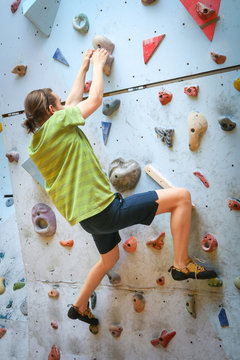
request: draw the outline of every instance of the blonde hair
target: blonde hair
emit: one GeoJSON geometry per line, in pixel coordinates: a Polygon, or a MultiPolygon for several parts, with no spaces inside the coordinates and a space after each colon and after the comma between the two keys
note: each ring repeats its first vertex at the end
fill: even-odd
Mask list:
{"type": "Polygon", "coordinates": [[[29,93],[26,97],[24,101],[24,110],[27,117],[22,125],[25,127],[28,133],[33,133],[40,127],[43,120],[45,120],[49,106],[50,105],[56,106],[56,98],[53,93],[52,89],[48,88],[44,88],[42,89],[34,90],[29,93]]]}

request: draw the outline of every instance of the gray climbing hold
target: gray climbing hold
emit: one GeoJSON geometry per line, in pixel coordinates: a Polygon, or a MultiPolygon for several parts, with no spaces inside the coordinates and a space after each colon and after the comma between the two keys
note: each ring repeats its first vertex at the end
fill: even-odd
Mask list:
{"type": "Polygon", "coordinates": [[[25,298],[20,307],[20,309],[23,315],[26,316],[28,315],[27,299],[28,298],[25,298]]]}
{"type": "Polygon", "coordinates": [[[112,64],[114,60],[114,57],[111,55],[113,51],[115,46],[114,45],[109,39],[103,36],[95,36],[92,41],[94,49],[102,48],[106,49],[109,53],[110,54],[107,59],[103,69],[104,74],[108,76],[111,74],[111,70],[112,64]]]}
{"type": "Polygon", "coordinates": [[[8,207],[12,206],[14,203],[14,199],[12,198],[10,198],[6,200],[5,205],[8,207]]]}
{"type": "Polygon", "coordinates": [[[96,306],[97,296],[95,291],[91,294],[90,301],[91,305],[91,309],[94,309],[96,306]]]}
{"type": "Polygon", "coordinates": [[[88,17],[84,14],[82,13],[74,17],[72,22],[73,28],[83,34],[86,34],[88,32],[89,28],[89,22],[88,17]]]}
{"type": "Polygon", "coordinates": [[[37,203],[32,209],[32,221],[34,226],[34,230],[39,234],[43,236],[48,237],[54,235],[56,231],[56,217],[52,209],[47,205],[42,203],[37,203]]]}
{"type": "Polygon", "coordinates": [[[173,146],[173,139],[174,129],[166,129],[158,127],[155,127],[155,131],[159,137],[160,137],[162,141],[166,143],[169,148],[173,146]]]}
{"type": "Polygon", "coordinates": [[[110,181],[117,191],[122,192],[133,189],[135,187],[139,180],[141,174],[141,170],[140,166],[137,161],[133,160],[125,161],[125,160],[121,158],[117,158],[110,164],[109,168],[109,172],[108,174],[110,181]]]}
{"type": "Polygon", "coordinates": [[[231,131],[236,127],[236,123],[231,121],[229,118],[224,118],[218,121],[220,125],[222,130],[227,131],[231,131]]]}
{"type": "Polygon", "coordinates": [[[107,116],[111,116],[120,106],[120,100],[118,99],[108,99],[103,101],[103,106],[102,110],[103,114],[107,116]]]}
{"type": "Polygon", "coordinates": [[[113,285],[119,284],[121,282],[121,278],[120,275],[115,272],[116,271],[110,270],[106,275],[108,276],[109,280],[109,282],[113,285]]]}
{"type": "Polygon", "coordinates": [[[189,297],[186,302],[186,308],[187,310],[193,318],[196,318],[195,305],[195,299],[194,295],[189,295],[189,297]]]}
{"type": "Polygon", "coordinates": [[[15,151],[11,151],[7,153],[6,152],[6,157],[7,157],[9,162],[18,162],[19,158],[19,153],[15,151]]]}

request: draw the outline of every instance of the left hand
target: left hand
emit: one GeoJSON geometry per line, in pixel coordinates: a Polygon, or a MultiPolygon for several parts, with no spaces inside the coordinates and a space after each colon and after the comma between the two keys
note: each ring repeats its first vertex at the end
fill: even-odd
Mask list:
{"type": "Polygon", "coordinates": [[[83,70],[87,72],[89,68],[90,60],[91,56],[92,57],[94,50],[88,49],[87,50],[84,55],[83,57],[82,66],[83,70]]]}

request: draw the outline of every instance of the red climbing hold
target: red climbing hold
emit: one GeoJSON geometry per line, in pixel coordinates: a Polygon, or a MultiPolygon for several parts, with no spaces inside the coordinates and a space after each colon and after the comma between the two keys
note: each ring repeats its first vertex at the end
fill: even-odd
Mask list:
{"type": "Polygon", "coordinates": [[[74,240],[70,240],[66,241],[59,241],[60,245],[64,246],[65,247],[72,247],[74,243],[74,240]]]}
{"type": "Polygon", "coordinates": [[[173,96],[172,93],[169,93],[164,91],[160,91],[158,94],[159,98],[159,102],[160,101],[162,105],[166,105],[167,103],[171,102],[173,96]]]}
{"type": "Polygon", "coordinates": [[[4,328],[0,328],[0,339],[4,336],[7,331],[8,330],[4,328]]]}
{"type": "Polygon", "coordinates": [[[218,54],[214,52],[212,52],[210,53],[213,60],[218,64],[223,64],[226,60],[226,56],[224,55],[218,54]]]}
{"type": "Polygon", "coordinates": [[[215,250],[218,246],[218,243],[216,239],[213,235],[208,233],[208,234],[205,235],[201,241],[201,248],[206,252],[211,252],[215,250]]]}
{"type": "Polygon", "coordinates": [[[58,347],[54,344],[52,347],[51,351],[48,356],[48,360],[60,360],[60,351],[58,347]]]}
{"type": "Polygon", "coordinates": [[[228,207],[232,210],[240,210],[240,200],[235,198],[231,198],[233,199],[228,199],[228,207]]]}
{"type": "Polygon", "coordinates": [[[192,86],[188,87],[184,87],[184,93],[190,96],[196,97],[198,94],[199,90],[199,86],[192,86]]]}
{"type": "Polygon", "coordinates": [[[17,10],[20,4],[21,0],[18,0],[14,1],[11,5],[11,9],[12,13],[15,13],[17,10]]]}
{"type": "Polygon", "coordinates": [[[90,89],[92,82],[92,80],[90,80],[86,82],[84,86],[84,93],[88,93],[90,89]]]}
{"type": "Polygon", "coordinates": [[[161,250],[164,244],[164,239],[163,241],[165,234],[165,232],[161,232],[161,234],[155,239],[147,241],[146,245],[149,246],[150,246],[157,250],[161,250]]]}
{"type": "Polygon", "coordinates": [[[165,349],[168,345],[168,344],[171,340],[176,334],[176,331],[168,332],[166,331],[168,330],[163,330],[159,338],[151,340],[151,344],[154,346],[158,346],[156,345],[161,344],[165,349]]]}
{"type": "Polygon", "coordinates": [[[131,253],[135,251],[137,247],[137,241],[135,237],[133,236],[132,236],[124,242],[122,246],[123,246],[123,249],[127,252],[131,253]]]}
{"type": "Polygon", "coordinates": [[[209,184],[205,177],[204,176],[200,171],[194,171],[193,174],[200,179],[205,186],[205,187],[209,188],[209,184]]]}
{"type": "Polygon", "coordinates": [[[162,285],[161,286],[165,284],[165,278],[166,277],[162,276],[156,280],[156,282],[158,285],[162,285]]]}
{"type": "Polygon", "coordinates": [[[153,38],[147,39],[143,41],[143,51],[144,61],[146,65],[147,63],[164,37],[165,37],[165,34],[158,36],[153,38]]]}

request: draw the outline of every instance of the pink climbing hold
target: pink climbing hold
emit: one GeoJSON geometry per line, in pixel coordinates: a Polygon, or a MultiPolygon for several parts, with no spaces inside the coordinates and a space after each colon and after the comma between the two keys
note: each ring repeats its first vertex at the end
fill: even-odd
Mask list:
{"type": "Polygon", "coordinates": [[[226,59],[226,56],[218,54],[214,52],[212,52],[210,53],[213,60],[214,61],[218,64],[222,64],[225,63],[226,59]]]}
{"type": "Polygon", "coordinates": [[[60,360],[60,349],[54,344],[51,349],[51,351],[48,356],[48,360],[60,360]]]}
{"type": "Polygon", "coordinates": [[[198,95],[199,90],[199,86],[192,86],[188,87],[184,87],[184,93],[190,96],[195,97],[198,95]]]}
{"type": "Polygon", "coordinates": [[[109,328],[109,330],[112,336],[116,338],[120,337],[123,330],[122,326],[118,325],[111,325],[109,328]]]}
{"type": "Polygon", "coordinates": [[[53,329],[58,329],[58,324],[56,320],[55,320],[51,322],[51,325],[53,329]]]}
{"type": "Polygon", "coordinates": [[[146,245],[149,246],[150,246],[157,250],[161,250],[164,244],[164,240],[163,240],[165,236],[165,232],[161,232],[161,234],[155,239],[147,241],[146,245]]]}
{"type": "Polygon", "coordinates": [[[165,278],[166,277],[162,276],[156,280],[156,282],[158,285],[162,285],[161,286],[165,284],[165,278]]]}
{"type": "Polygon", "coordinates": [[[0,339],[4,336],[7,331],[8,330],[4,328],[0,328],[0,339]]]}
{"type": "Polygon", "coordinates": [[[160,101],[162,105],[166,105],[167,103],[171,102],[173,95],[173,94],[169,92],[169,93],[164,91],[160,91],[158,94],[159,98],[159,102],[160,101]]]}
{"type": "Polygon", "coordinates": [[[7,153],[6,152],[6,157],[7,157],[9,162],[11,162],[11,163],[15,161],[16,162],[18,162],[19,158],[19,153],[15,151],[11,151],[7,153]]]}
{"type": "Polygon", "coordinates": [[[59,297],[59,293],[58,290],[54,289],[52,289],[52,290],[48,292],[48,296],[54,298],[58,298],[59,297]]]}
{"type": "Polygon", "coordinates": [[[15,13],[17,10],[20,4],[21,0],[18,0],[14,1],[11,5],[11,9],[12,13],[15,13]]]}
{"type": "Polygon", "coordinates": [[[201,241],[201,248],[206,252],[211,252],[215,250],[218,246],[218,243],[216,239],[213,235],[208,233],[208,234],[205,235],[201,241]]]}
{"type": "Polygon", "coordinates": [[[160,337],[156,339],[151,340],[151,344],[154,346],[158,346],[156,345],[161,344],[165,349],[168,345],[168,344],[171,340],[176,334],[176,331],[168,332],[165,330],[164,329],[161,333],[160,337]]]}
{"type": "Polygon", "coordinates": [[[90,89],[92,82],[92,80],[90,80],[86,82],[84,86],[84,93],[88,93],[90,89]]]}
{"type": "Polygon", "coordinates": [[[132,236],[124,242],[122,246],[123,246],[123,249],[127,252],[131,253],[135,251],[137,247],[137,241],[135,237],[133,236],[132,236]]]}
{"type": "Polygon", "coordinates": [[[230,209],[231,210],[240,210],[240,200],[235,198],[231,198],[233,199],[228,199],[228,206],[230,209]]]}
{"type": "Polygon", "coordinates": [[[194,171],[193,174],[201,180],[205,187],[209,188],[209,184],[204,175],[199,171],[194,171]]]}

